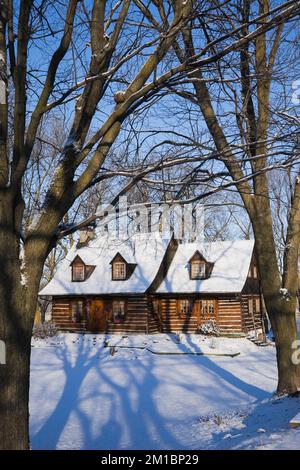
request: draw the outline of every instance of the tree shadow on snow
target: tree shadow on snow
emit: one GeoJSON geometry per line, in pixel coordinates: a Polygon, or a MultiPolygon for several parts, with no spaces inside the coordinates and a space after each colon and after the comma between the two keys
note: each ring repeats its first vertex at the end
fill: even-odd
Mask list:
{"type": "MultiPolygon", "coordinates": [[[[270,394],[264,390],[250,383],[243,380],[227,370],[223,368],[218,364],[212,360],[209,356],[201,356],[201,365],[203,366],[218,377],[225,381],[230,386],[236,388],[239,392],[241,391],[257,400],[262,400],[270,396],[270,394]]],[[[188,334],[186,338],[191,350],[195,349],[195,345],[192,341],[191,338],[188,334]]],[[[235,360],[235,358],[226,358],[229,362],[235,360]]],[[[239,358],[237,355],[237,361],[239,358]]]]}
{"type": "Polygon", "coordinates": [[[69,348],[67,344],[60,342],[60,345],[54,349],[56,358],[60,361],[59,366],[64,373],[65,384],[57,383],[58,389],[62,387],[62,392],[58,400],[55,408],[37,433],[31,437],[31,441],[33,448],[46,449],[55,449],[61,435],[72,412],[81,412],[78,408],[79,403],[78,398],[79,391],[83,382],[90,370],[95,367],[99,359],[97,354],[91,355],[90,345],[84,341],[78,343],[78,351],[76,355],[76,359],[71,357],[69,348]]]}
{"type": "Polygon", "coordinates": [[[243,450],[261,448],[273,448],[274,444],[279,445],[285,433],[293,431],[289,428],[289,421],[299,412],[300,398],[290,398],[286,397],[281,399],[271,398],[258,403],[251,407],[251,411],[245,410],[240,410],[240,421],[238,418],[239,414],[238,411],[230,417],[231,414],[223,416],[220,413],[220,424],[212,434],[211,439],[208,443],[207,448],[212,449],[226,450],[233,449],[239,449],[243,450]],[[230,424],[231,418],[236,424],[231,427],[230,424]]]}
{"type": "Polygon", "coordinates": [[[61,386],[62,392],[53,411],[39,430],[30,437],[33,449],[79,448],[84,449],[108,449],[129,448],[142,449],[146,447],[153,448],[159,448],[163,445],[173,448],[178,448],[179,443],[166,428],[152,398],[153,392],[160,383],[152,372],[152,364],[153,358],[149,355],[146,365],[137,359],[121,361],[124,366],[121,376],[112,372],[114,368],[120,369],[119,355],[113,358],[109,355],[109,348],[105,348],[97,342],[97,348],[91,353],[90,345],[84,340],[79,342],[76,357],[70,357],[68,345],[64,344],[53,350],[58,359],[62,364],[65,384],[61,386]]]}
{"type": "MultiPolygon", "coordinates": [[[[81,338],[72,354],[67,343],[53,350],[64,372],[65,382],[55,407],[42,426],[32,437],[32,445],[34,449],[78,448],[83,449],[186,449],[196,445],[189,442],[187,430],[182,437],[178,430],[189,425],[184,420],[184,416],[177,414],[177,408],[170,412],[166,391],[173,394],[172,399],[176,406],[188,397],[192,399],[193,407],[196,403],[200,414],[202,406],[206,399],[211,397],[212,390],[205,383],[189,381],[189,366],[199,367],[199,375],[204,366],[212,381],[220,384],[226,394],[234,398],[243,392],[258,402],[271,395],[253,384],[244,381],[205,356],[172,356],[157,356],[145,351],[138,358],[135,351],[121,350],[113,357],[109,355],[109,348],[104,348],[98,339],[95,347],[91,348],[92,336],[86,335],[81,338]],[[180,360],[184,361],[180,377],[170,370],[166,376],[162,375],[166,369],[160,369],[161,361],[169,361],[170,366],[180,360]]],[[[222,438],[219,433],[210,444],[213,448],[222,438]]],[[[170,341],[176,341],[174,335],[169,335],[170,341]]],[[[185,405],[189,407],[188,399],[185,405]]],[[[179,343],[178,348],[183,348],[179,343]]]]}

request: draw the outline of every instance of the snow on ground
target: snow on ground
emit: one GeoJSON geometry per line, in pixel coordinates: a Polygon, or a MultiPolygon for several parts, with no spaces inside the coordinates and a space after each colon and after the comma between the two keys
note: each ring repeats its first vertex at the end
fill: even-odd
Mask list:
{"type": "Polygon", "coordinates": [[[124,348],[146,348],[148,351],[159,354],[194,354],[217,355],[236,355],[240,353],[244,347],[249,348],[247,340],[246,344],[244,340],[236,339],[232,342],[225,338],[208,337],[201,335],[183,335],[185,334],[175,335],[157,334],[148,336],[141,335],[119,336],[111,337],[108,341],[108,346],[114,346],[119,349],[124,348]]]}
{"type": "Polygon", "coordinates": [[[299,411],[300,399],[273,399],[273,393],[276,387],[276,375],[275,350],[273,346],[258,347],[246,339],[218,338],[214,340],[196,335],[182,336],[181,341],[174,335],[131,336],[127,338],[116,336],[109,338],[109,345],[114,345],[116,352],[111,356],[111,347],[104,347],[108,338],[103,335],[90,335],[64,334],[51,339],[33,341],[32,358],[30,407],[31,419],[31,440],[33,449],[257,449],[290,448],[300,448],[300,429],[290,429],[288,425],[290,419],[299,411]],[[241,353],[236,357],[203,355],[174,355],[174,352],[196,352],[214,354],[241,353]],[[153,354],[149,349],[155,352],[172,352],[172,355],[153,354]],[[136,346],[131,350],[119,346],[136,346]]]}

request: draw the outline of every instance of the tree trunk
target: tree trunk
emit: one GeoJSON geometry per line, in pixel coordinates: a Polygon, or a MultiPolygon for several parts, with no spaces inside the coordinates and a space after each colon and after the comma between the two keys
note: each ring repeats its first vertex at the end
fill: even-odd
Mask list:
{"type": "MultiPolygon", "coordinates": [[[[34,307],[29,311],[23,296],[20,294],[22,286],[18,285],[18,279],[12,274],[10,278],[5,282],[1,282],[0,297],[0,339],[5,342],[6,356],[6,363],[0,366],[0,449],[19,450],[24,450],[29,448],[29,433],[28,429],[29,419],[29,413],[28,409],[29,395],[30,353],[32,326],[35,308],[34,307]],[[23,300],[24,306],[20,305],[23,300]]],[[[3,281],[2,275],[0,280],[3,281]]]]}
{"type": "Polygon", "coordinates": [[[256,244],[256,252],[258,261],[261,284],[266,307],[271,324],[275,340],[278,369],[278,377],[277,394],[295,395],[300,387],[300,365],[294,364],[292,360],[292,356],[294,352],[293,343],[298,337],[296,319],[296,295],[297,289],[289,290],[288,297],[281,291],[282,285],[282,280],[279,272],[270,211],[261,205],[255,217],[252,216],[252,223],[254,231],[256,244]]]}
{"type": "Polygon", "coordinates": [[[38,276],[42,269],[36,271],[36,277],[25,281],[21,274],[22,266],[20,259],[20,240],[15,228],[15,221],[14,198],[4,191],[0,193],[0,267],[0,340],[4,341],[6,350],[6,364],[0,364],[0,450],[24,450],[29,448],[29,411],[28,407],[29,395],[30,353],[32,327],[34,319],[38,289],[38,276]]]}
{"type": "Polygon", "coordinates": [[[294,352],[293,345],[298,338],[296,319],[296,293],[290,293],[286,297],[276,286],[275,277],[271,271],[268,275],[262,268],[261,279],[265,302],[271,324],[276,346],[276,351],[278,370],[278,378],[277,393],[282,394],[295,395],[300,389],[300,365],[293,363],[292,357],[294,352]]]}
{"type": "Polygon", "coordinates": [[[0,450],[29,450],[29,385],[30,363],[30,352],[31,332],[26,332],[22,329],[16,328],[16,331],[11,333],[5,337],[6,349],[6,365],[0,365],[0,450]]]}
{"type": "MultiPolygon", "coordinates": [[[[278,371],[278,382],[277,393],[282,394],[295,395],[300,389],[300,364],[293,364],[292,357],[295,350],[292,347],[294,341],[297,340],[297,330],[295,312],[291,306],[282,307],[278,313],[276,305],[272,306],[272,302],[269,302],[269,307],[267,304],[267,307],[272,314],[270,316],[272,327],[276,342],[276,347],[278,371]]],[[[283,300],[282,302],[295,304],[294,302],[283,300]]]]}
{"type": "Polygon", "coordinates": [[[28,287],[30,294],[26,293],[27,288],[21,284],[18,271],[12,271],[12,264],[18,265],[19,259],[17,258],[14,263],[8,263],[9,267],[4,270],[6,275],[0,274],[0,339],[5,342],[6,356],[6,363],[0,366],[0,450],[24,450],[29,449],[29,388],[30,366],[31,339],[37,296],[37,289],[28,287]]]}

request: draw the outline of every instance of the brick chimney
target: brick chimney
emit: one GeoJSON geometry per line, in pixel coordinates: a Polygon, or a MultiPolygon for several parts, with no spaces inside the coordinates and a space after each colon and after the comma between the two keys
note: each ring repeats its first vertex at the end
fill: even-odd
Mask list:
{"type": "Polygon", "coordinates": [[[93,240],[95,237],[95,228],[91,226],[87,227],[85,227],[79,230],[79,240],[77,244],[77,247],[80,248],[80,247],[88,245],[89,241],[93,240]]]}

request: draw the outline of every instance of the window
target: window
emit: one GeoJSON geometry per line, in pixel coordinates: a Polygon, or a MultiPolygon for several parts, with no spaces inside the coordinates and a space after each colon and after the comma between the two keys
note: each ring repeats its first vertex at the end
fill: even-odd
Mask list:
{"type": "Polygon", "coordinates": [[[121,280],[126,278],[126,264],[123,262],[114,262],[113,265],[113,279],[117,280],[121,280]]]}
{"type": "Polygon", "coordinates": [[[205,277],[206,275],[206,263],[203,261],[200,260],[196,261],[192,261],[191,264],[191,278],[194,279],[200,279],[205,277]]]}
{"type": "Polygon", "coordinates": [[[83,261],[79,255],[77,255],[73,260],[70,265],[71,267],[71,271],[72,281],[75,282],[80,282],[84,281],[89,278],[89,277],[93,272],[96,266],[92,265],[88,265],[83,261]]]}
{"type": "Polygon", "coordinates": [[[251,265],[249,269],[248,276],[249,278],[256,279],[258,278],[258,270],[256,265],[251,265]]]}
{"type": "Polygon", "coordinates": [[[124,300],[121,300],[117,301],[113,301],[113,319],[114,323],[122,323],[125,319],[125,302],[124,300]]]}
{"type": "Polygon", "coordinates": [[[179,315],[182,316],[187,316],[192,314],[192,304],[191,300],[187,299],[182,299],[180,300],[179,301],[179,315]]]}
{"type": "Polygon", "coordinates": [[[255,300],[255,309],[256,313],[260,313],[261,311],[261,307],[260,300],[261,299],[257,298],[255,300]]]}
{"type": "Polygon", "coordinates": [[[73,277],[73,281],[84,281],[85,279],[85,266],[82,264],[74,264],[72,268],[73,277]]]}
{"type": "Polygon", "coordinates": [[[83,308],[83,302],[82,300],[78,300],[76,301],[72,301],[71,306],[72,323],[80,323],[83,319],[84,315],[83,308]]]}
{"type": "Polygon", "coordinates": [[[258,278],[258,274],[257,267],[256,265],[253,265],[253,271],[252,269],[253,278],[256,279],[258,278]]]}
{"type": "Polygon", "coordinates": [[[201,300],[201,316],[205,318],[215,317],[215,301],[210,299],[206,299],[208,300],[201,300]]]}

